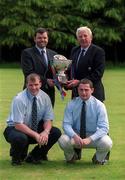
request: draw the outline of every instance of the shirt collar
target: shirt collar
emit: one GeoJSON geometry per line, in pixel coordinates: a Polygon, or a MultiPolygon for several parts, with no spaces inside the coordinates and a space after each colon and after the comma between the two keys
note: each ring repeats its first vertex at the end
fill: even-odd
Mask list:
{"type": "MultiPolygon", "coordinates": [[[[89,102],[92,98],[92,94],[89,99],[85,100],[86,105],[88,102],[89,104],[89,102]]],[[[80,96],[80,99],[81,103],[84,101],[80,96]]]]}
{"type": "Polygon", "coordinates": [[[89,46],[85,48],[83,48],[81,46],[81,51],[84,49],[86,53],[87,49],[88,51],[89,46]]]}
{"type": "MultiPolygon", "coordinates": [[[[35,97],[34,96],[27,90],[29,89],[26,89],[26,93],[28,98],[31,100],[35,97]]],[[[36,96],[35,95],[36,99],[38,99],[40,91],[40,89],[38,93],[36,96]]]]}
{"type": "Polygon", "coordinates": [[[44,50],[46,54],[46,47],[43,48],[39,48],[36,44],[35,46],[41,54],[41,50],[44,50]]]}

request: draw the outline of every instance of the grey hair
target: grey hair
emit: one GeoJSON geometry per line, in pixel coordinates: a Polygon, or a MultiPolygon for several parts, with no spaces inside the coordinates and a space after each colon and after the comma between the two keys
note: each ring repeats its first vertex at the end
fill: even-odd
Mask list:
{"type": "Polygon", "coordinates": [[[77,28],[76,33],[77,38],[78,37],[78,33],[82,31],[87,31],[92,38],[92,33],[91,29],[86,26],[81,27],[77,28]]]}

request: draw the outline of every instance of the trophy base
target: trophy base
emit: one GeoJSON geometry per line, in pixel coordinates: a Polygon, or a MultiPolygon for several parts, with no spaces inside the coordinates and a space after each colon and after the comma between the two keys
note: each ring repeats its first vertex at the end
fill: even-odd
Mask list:
{"type": "Polygon", "coordinates": [[[65,74],[64,73],[62,74],[58,74],[58,81],[62,84],[67,84],[67,78],[65,74]]]}

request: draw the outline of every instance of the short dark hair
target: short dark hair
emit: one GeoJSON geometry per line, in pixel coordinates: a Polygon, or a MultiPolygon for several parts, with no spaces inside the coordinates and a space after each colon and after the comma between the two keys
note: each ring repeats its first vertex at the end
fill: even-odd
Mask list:
{"type": "Polygon", "coordinates": [[[30,81],[35,82],[37,78],[40,82],[41,80],[41,79],[39,75],[35,73],[33,73],[29,74],[26,78],[26,83],[28,83],[30,81]]]}
{"type": "Polygon", "coordinates": [[[35,32],[35,37],[37,33],[38,33],[42,34],[46,32],[48,35],[48,30],[45,28],[40,27],[38,28],[37,28],[35,32]]]}
{"type": "Polygon", "coordinates": [[[89,84],[91,89],[92,87],[93,89],[93,85],[92,81],[86,78],[82,79],[81,79],[78,84],[78,88],[80,84],[89,84]]]}

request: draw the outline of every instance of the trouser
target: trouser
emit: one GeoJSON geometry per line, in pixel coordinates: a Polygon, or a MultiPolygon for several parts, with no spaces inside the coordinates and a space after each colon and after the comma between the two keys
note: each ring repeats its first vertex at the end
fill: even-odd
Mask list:
{"type": "MultiPolygon", "coordinates": [[[[112,142],[111,138],[107,135],[105,135],[105,136],[95,141],[92,141],[89,145],[85,145],[83,148],[83,149],[86,148],[95,148],[96,150],[96,159],[101,162],[103,162],[107,154],[110,150],[112,147],[112,142]]],[[[65,134],[63,135],[59,138],[59,142],[58,140],[60,146],[64,152],[65,157],[67,161],[71,160],[75,153],[75,152],[74,148],[78,148],[78,147],[75,143],[73,139],[71,139],[66,135],[65,134]]]]}
{"type": "MultiPolygon", "coordinates": [[[[7,142],[9,142],[11,145],[10,151],[10,155],[18,159],[22,158],[22,159],[26,157],[28,149],[29,144],[35,144],[38,142],[33,138],[16,129],[14,128],[16,127],[7,127],[4,132],[4,136],[7,142]]],[[[47,145],[42,145],[44,146],[39,147],[39,145],[36,145],[32,151],[33,152],[31,152],[35,159],[36,158],[40,158],[42,156],[48,155],[47,154],[49,150],[58,140],[61,135],[61,132],[58,128],[54,127],[53,126],[50,132],[48,141],[47,145]]],[[[43,127],[43,121],[40,121],[39,125],[38,126],[38,133],[42,132],[44,130],[43,127]]]]}

